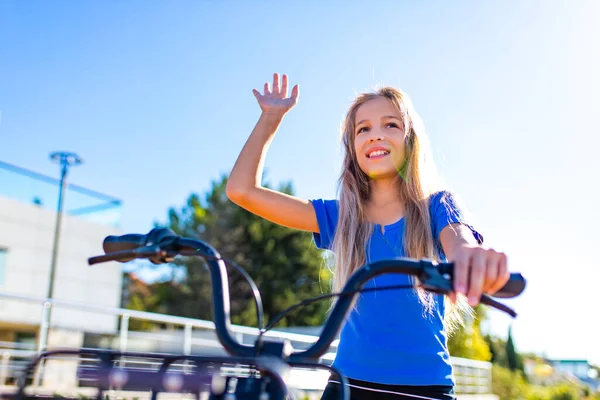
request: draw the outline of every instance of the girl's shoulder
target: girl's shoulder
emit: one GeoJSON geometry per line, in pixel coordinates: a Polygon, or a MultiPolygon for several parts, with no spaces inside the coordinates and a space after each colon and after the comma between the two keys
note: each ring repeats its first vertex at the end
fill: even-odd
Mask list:
{"type": "Polygon", "coordinates": [[[430,194],[429,199],[430,205],[438,205],[442,203],[449,202],[453,202],[457,199],[456,198],[455,194],[449,190],[445,189],[443,189],[434,192],[430,194]]]}
{"type": "Polygon", "coordinates": [[[337,227],[339,216],[339,201],[335,199],[311,199],[310,201],[313,205],[319,229],[319,232],[313,232],[313,236],[315,243],[318,248],[330,248],[337,227]]]}
{"type": "Polygon", "coordinates": [[[312,204],[318,217],[321,216],[328,216],[329,219],[337,219],[339,212],[339,200],[335,199],[311,199],[310,201],[312,204]]]}
{"type": "Polygon", "coordinates": [[[456,194],[448,190],[441,190],[431,194],[429,198],[430,212],[433,231],[436,238],[440,235],[442,229],[449,224],[459,223],[467,226],[473,233],[478,243],[483,243],[483,236],[474,228],[472,218],[462,204],[462,202],[456,194]]]}
{"type": "Polygon", "coordinates": [[[429,196],[429,208],[431,214],[436,214],[442,211],[452,214],[463,215],[463,208],[460,203],[458,196],[453,192],[449,190],[443,189],[445,190],[440,190],[433,193],[429,196]]]}

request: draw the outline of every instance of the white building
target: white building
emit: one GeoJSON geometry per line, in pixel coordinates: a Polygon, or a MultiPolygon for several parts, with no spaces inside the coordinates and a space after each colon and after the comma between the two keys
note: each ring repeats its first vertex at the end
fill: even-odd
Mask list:
{"type": "Polygon", "coordinates": [[[594,378],[593,373],[594,371],[591,364],[587,360],[583,359],[554,359],[549,361],[551,362],[557,372],[569,374],[574,376],[581,380],[585,380],[589,378],[594,378]]]}
{"type": "MultiPolygon", "coordinates": [[[[48,291],[59,185],[58,180],[0,162],[0,294],[46,298],[48,291]]],[[[107,263],[92,267],[87,264],[88,257],[103,254],[102,241],[107,235],[120,234],[119,222],[120,201],[76,186],[69,186],[65,196],[65,214],[63,218],[55,275],[54,299],[78,302],[110,307],[120,307],[122,280],[121,263],[107,263]]],[[[34,343],[38,338],[43,308],[41,303],[5,298],[0,296],[0,342],[17,342],[34,343]]],[[[91,314],[73,309],[59,308],[52,312],[51,329],[66,332],[99,332],[114,333],[117,328],[117,318],[109,315],[91,314]]],[[[50,341],[55,342],[50,334],[50,341]]]]}

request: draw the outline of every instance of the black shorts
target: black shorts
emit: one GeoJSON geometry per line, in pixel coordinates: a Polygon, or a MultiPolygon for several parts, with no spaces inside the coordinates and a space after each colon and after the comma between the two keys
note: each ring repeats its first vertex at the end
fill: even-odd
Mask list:
{"type": "MultiPolygon", "coordinates": [[[[436,386],[415,386],[393,385],[380,384],[352,379],[348,379],[351,400],[361,400],[365,399],[378,400],[395,400],[399,399],[426,400],[432,399],[439,400],[452,400],[456,399],[454,392],[453,386],[438,385],[436,386]]],[[[329,380],[320,400],[333,400],[340,399],[340,385],[339,381],[332,378],[329,380]]]]}

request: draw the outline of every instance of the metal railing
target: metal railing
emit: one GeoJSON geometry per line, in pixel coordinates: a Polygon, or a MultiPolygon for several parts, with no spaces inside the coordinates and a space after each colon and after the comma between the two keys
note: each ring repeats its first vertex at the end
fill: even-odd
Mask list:
{"type": "MultiPolygon", "coordinates": [[[[163,353],[202,354],[226,354],[216,337],[214,323],[209,321],[120,308],[115,308],[76,302],[0,292],[0,299],[39,304],[42,309],[37,348],[27,348],[14,343],[0,342],[0,386],[14,379],[24,366],[21,361],[16,363],[11,361],[26,359],[47,349],[49,328],[45,322],[51,307],[75,309],[113,316],[120,319],[118,330],[109,335],[109,340],[102,345],[97,344],[92,348],[110,348],[122,351],[147,351],[149,346],[155,353],[157,348],[163,353]],[[171,326],[175,329],[157,331],[130,331],[129,322],[135,319],[171,326]]],[[[456,383],[456,392],[462,394],[484,394],[491,393],[491,363],[460,358],[452,357],[451,361],[453,365],[456,383]]],[[[305,348],[317,340],[318,336],[272,330],[265,333],[265,336],[290,340],[294,348],[299,349],[305,348]]],[[[258,333],[258,328],[236,325],[232,325],[231,329],[239,341],[246,344],[253,343],[258,333]]],[[[300,378],[308,389],[320,385],[325,386],[327,376],[313,377],[300,378]]],[[[338,340],[332,343],[328,352],[321,358],[321,362],[329,364],[333,361],[337,348],[338,340]]],[[[84,332],[88,335],[94,335],[94,332],[84,332]]]]}

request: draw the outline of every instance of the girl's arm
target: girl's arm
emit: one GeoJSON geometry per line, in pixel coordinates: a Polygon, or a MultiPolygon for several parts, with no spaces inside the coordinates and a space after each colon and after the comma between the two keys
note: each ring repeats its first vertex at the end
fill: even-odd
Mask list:
{"type": "Polygon", "coordinates": [[[243,148],[233,168],[227,183],[226,194],[231,201],[247,210],[272,222],[288,227],[318,233],[319,231],[315,212],[312,204],[308,201],[273,190],[262,187],[261,179],[265,160],[268,149],[285,114],[296,104],[299,92],[297,84],[293,89],[291,96],[287,98],[288,82],[287,76],[283,75],[280,89],[278,74],[274,74],[272,92],[266,82],[262,96],[256,89],[253,92],[258,101],[262,111],[260,118],[243,148]]]}

